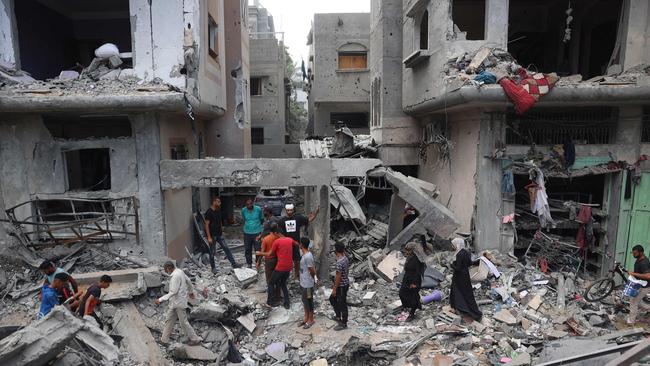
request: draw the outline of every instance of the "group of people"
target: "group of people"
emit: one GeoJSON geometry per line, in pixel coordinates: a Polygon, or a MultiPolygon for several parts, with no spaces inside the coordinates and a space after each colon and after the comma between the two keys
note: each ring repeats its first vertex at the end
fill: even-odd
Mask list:
{"type": "Polygon", "coordinates": [[[100,327],[104,326],[95,312],[95,308],[101,301],[101,290],[109,287],[112,282],[112,278],[107,275],[101,276],[98,281],[87,288],[85,292],[80,290],[78,284],[74,278],[62,268],[56,266],[50,261],[46,260],[39,266],[39,270],[46,276],[40,292],[41,303],[37,317],[38,319],[42,318],[52,311],[55,306],[60,305],[65,306],[80,317],[90,316],[95,319],[100,327]]]}

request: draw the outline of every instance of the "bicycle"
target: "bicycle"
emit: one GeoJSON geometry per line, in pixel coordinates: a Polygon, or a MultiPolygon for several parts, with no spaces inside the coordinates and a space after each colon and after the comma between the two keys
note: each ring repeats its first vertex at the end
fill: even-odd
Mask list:
{"type": "Polygon", "coordinates": [[[596,302],[602,300],[611,294],[614,289],[622,288],[627,281],[627,275],[628,271],[622,267],[620,263],[615,261],[613,268],[609,270],[608,275],[597,280],[585,289],[584,299],[590,302],[596,302]],[[614,277],[617,273],[622,279],[622,284],[616,285],[614,277]]]}

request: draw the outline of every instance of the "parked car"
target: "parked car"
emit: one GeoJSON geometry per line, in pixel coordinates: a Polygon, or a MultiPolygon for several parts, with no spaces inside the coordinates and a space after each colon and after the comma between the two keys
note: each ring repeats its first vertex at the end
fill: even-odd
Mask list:
{"type": "Polygon", "coordinates": [[[290,187],[265,187],[260,189],[255,198],[255,204],[261,207],[267,206],[271,208],[274,216],[281,216],[285,214],[284,206],[290,203],[294,203],[294,197],[290,187]]]}

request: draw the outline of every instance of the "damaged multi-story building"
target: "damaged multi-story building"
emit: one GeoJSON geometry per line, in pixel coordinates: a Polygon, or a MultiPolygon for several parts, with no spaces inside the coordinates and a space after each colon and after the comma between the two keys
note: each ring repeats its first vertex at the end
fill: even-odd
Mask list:
{"type": "Polygon", "coordinates": [[[0,152],[0,204],[16,225],[17,237],[36,243],[111,238],[140,243],[144,253],[152,257],[167,255],[175,259],[184,256],[193,236],[192,212],[207,207],[208,188],[161,189],[159,163],[163,160],[214,157],[249,157],[251,153],[247,1],[155,1],[135,0],[76,2],[61,2],[34,0],[3,0],[0,4],[0,59],[0,152]]]}
{"type": "MultiPolygon", "coordinates": [[[[291,91],[290,77],[287,73],[287,58],[284,41],[284,33],[276,32],[272,14],[257,1],[249,7],[250,49],[250,89],[251,111],[251,139],[254,157],[287,157],[288,141],[288,135],[286,123],[288,115],[289,101],[288,99],[291,91]]],[[[293,156],[299,156],[297,146],[293,146],[293,156]]]]}
{"type": "Polygon", "coordinates": [[[385,164],[399,163],[418,164],[418,177],[436,184],[441,193],[439,199],[458,215],[462,231],[473,233],[476,249],[527,250],[542,243],[551,248],[567,242],[576,257],[581,257],[591,271],[607,270],[609,260],[631,263],[630,249],[634,244],[647,243],[650,168],[644,158],[650,151],[650,115],[648,107],[650,48],[646,41],[650,25],[650,3],[642,0],[606,1],[535,2],[523,0],[373,0],[371,9],[370,64],[371,100],[371,131],[385,164]],[[537,195],[546,193],[549,201],[544,214],[531,212],[536,203],[544,208],[537,195]],[[522,113],[520,93],[534,107],[522,113]],[[594,238],[579,239],[586,223],[594,238]],[[515,95],[509,98],[505,88],[515,84],[515,95]],[[586,207],[588,220],[579,217],[586,207]],[[545,177],[535,183],[540,171],[545,177]]]}
{"type": "Polygon", "coordinates": [[[369,129],[370,90],[369,71],[370,44],[369,39],[370,30],[368,13],[331,13],[329,14],[315,14],[311,30],[308,36],[308,43],[310,50],[307,73],[308,79],[308,103],[309,118],[308,133],[317,136],[332,136],[338,124],[343,124],[356,133],[368,133],[369,129]]]}

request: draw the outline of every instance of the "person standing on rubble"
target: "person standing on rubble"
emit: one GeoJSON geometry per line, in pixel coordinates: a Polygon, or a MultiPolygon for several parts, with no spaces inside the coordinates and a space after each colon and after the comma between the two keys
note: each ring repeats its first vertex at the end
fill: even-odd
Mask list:
{"type": "Polygon", "coordinates": [[[215,261],[216,243],[220,243],[219,244],[233,268],[238,268],[239,266],[236,262],[229,248],[223,239],[222,234],[223,229],[221,211],[221,201],[219,197],[214,197],[212,200],[211,207],[206,210],[205,215],[205,223],[204,221],[206,235],[208,240],[210,261],[212,272],[214,273],[216,269],[215,261]]]}
{"type": "Polygon", "coordinates": [[[334,318],[338,323],[334,330],[339,331],[347,328],[348,316],[347,295],[349,287],[349,279],[348,275],[349,263],[347,256],[345,254],[345,245],[340,242],[335,242],[336,268],[336,272],[334,284],[329,300],[335,312],[335,316],[334,318]]]}
{"type": "Polygon", "coordinates": [[[40,319],[47,315],[55,306],[60,305],[58,292],[69,284],[70,276],[64,272],[60,272],[55,274],[50,282],[43,284],[41,294],[41,303],[37,317],[37,319],[40,319]]]}
{"type": "Polygon", "coordinates": [[[294,278],[299,280],[300,268],[300,252],[299,245],[302,229],[307,228],[309,224],[315,220],[320,210],[320,205],[314,211],[307,216],[300,214],[296,214],[295,207],[292,203],[285,205],[286,216],[280,218],[280,225],[284,236],[290,237],[296,242],[293,250],[294,278]]]}
{"type": "MultiPolygon", "coordinates": [[[[245,258],[248,268],[252,268],[252,262],[253,250],[260,251],[260,244],[258,239],[263,230],[264,217],[261,208],[253,203],[253,199],[246,199],[246,204],[241,213],[244,223],[243,229],[244,235],[245,258]]],[[[257,257],[256,262],[257,264],[257,257]]]]}
{"type": "Polygon", "coordinates": [[[289,278],[292,267],[294,240],[289,237],[281,237],[273,241],[271,249],[267,252],[257,251],[255,255],[268,257],[275,255],[277,258],[277,263],[273,271],[267,291],[267,305],[272,306],[276,305],[275,293],[277,288],[281,288],[284,299],[283,300],[283,305],[286,309],[290,308],[289,292],[287,286],[287,279],[289,278]]]}
{"type": "MultiPolygon", "coordinates": [[[[272,223],[268,229],[269,233],[262,239],[261,253],[267,253],[269,254],[264,256],[264,267],[266,282],[268,287],[272,286],[271,281],[273,272],[277,264],[278,260],[277,255],[271,252],[272,247],[275,240],[284,236],[279,232],[279,230],[277,223],[272,223]]],[[[280,292],[280,288],[274,288],[274,296],[273,301],[277,301],[281,298],[280,292]]]]}
{"type": "Polygon", "coordinates": [[[643,301],[646,295],[650,294],[650,262],[645,255],[643,246],[639,245],[635,245],[632,249],[632,254],[636,260],[634,264],[634,271],[628,273],[637,279],[647,281],[647,283],[644,287],[640,288],[636,297],[630,297],[630,310],[627,322],[629,324],[635,324],[638,313],[639,306],[643,307],[646,311],[650,311],[650,309],[643,301]]]}
{"type": "Polygon", "coordinates": [[[410,309],[409,315],[406,321],[412,321],[415,317],[415,311],[422,308],[419,292],[421,287],[423,277],[426,267],[425,263],[426,257],[421,245],[415,242],[410,242],[405,247],[405,255],[407,258],[404,267],[404,275],[399,292],[399,296],[403,307],[410,309]]]}
{"type": "Polygon", "coordinates": [[[95,312],[95,307],[101,303],[101,295],[102,289],[107,289],[112,282],[112,278],[108,275],[102,275],[98,283],[91,285],[86,291],[84,295],[81,300],[80,305],[78,310],[78,314],[82,317],[86,316],[90,316],[96,320],[100,328],[103,328],[103,323],[99,317],[95,312]]]}
{"type": "Polygon", "coordinates": [[[303,329],[309,329],[314,323],[314,288],[316,283],[315,279],[316,277],[315,262],[312,254],[309,250],[310,244],[310,239],[306,237],[301,237],[300,244],[302,254],[300,264],[301,273],[300,274],[300,284],[302,291],[302,300],[304,311],[304,319],[299,326],[303,325],[303,329]]]}
{"type": "Polygon", "coordinates": [[[161,338],[161,343],[166,345],[170,343],[170,339],[176,320],[178,320],[182,330],[188,340],[187,343],[191,345],[198,345],[202,340],[197,334],[189,322],[186,310],[188,307],[188,298],[195,299],[194,289],[190,280],[181,268],[176,268],[173,262],[167,261],[164,265],[164,271],[170,276],[169,289],[169,293],[155,300],[155,304],[158,305],[165,301],[169,301],[169,307],[166,314],[164,327],[161,338]]]}
{"type": "Polygon", "coordinates": [[[478,307],[474,295],[469,272],[469,268],[472,264],[471,253],[467,250],[465,240],[461,238],[456,238],[451,241],[456,250],[455,255],[455,260],[452,265],[453,269],[453,273],[450,296],[450,306],[455,310],[478,321],[482,318],[482,313],[478,307]]]}

